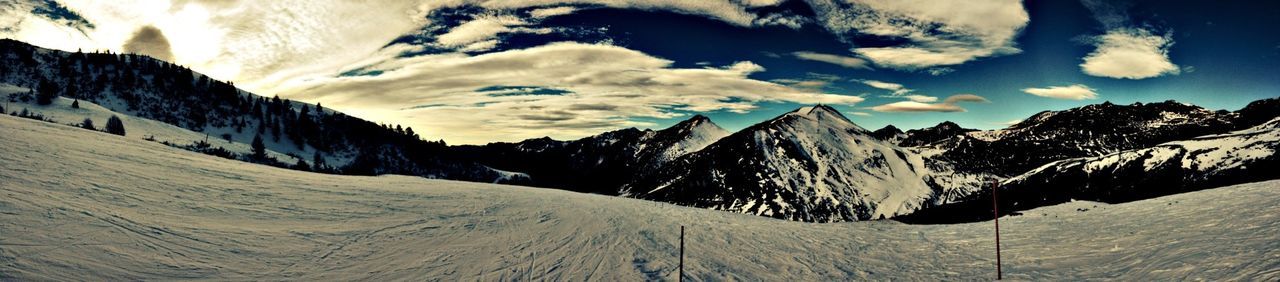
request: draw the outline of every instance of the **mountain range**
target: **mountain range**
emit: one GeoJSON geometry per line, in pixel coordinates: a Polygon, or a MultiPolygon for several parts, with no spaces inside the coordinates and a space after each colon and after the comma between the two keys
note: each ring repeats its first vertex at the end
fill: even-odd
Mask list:
{"type": "Polygon", "coordinates": [[[1043,111],[1007,128],[996,130],[967,129],[951,122],[905,132],[892,126],[873,131],[862,128],[833,108],[823,105],[804,107],[732,133],[703,116],[694,116],[667,129],[623,129],[575,140],[532,139],[519,142],[458,146],[424,140],[409,128],[366,121],[315,105],[259,96],[176,65],[138,55],[53,51],[6,39],[0,41],[0,83],[8,86],[6,112],[57,112],[60,118],[85,112],[66,110],[69,101],[31,102],[49,92],[105,114],[131,116],[125,127],[152,122],[164,125],[146,126],[142,138],[235,159],[319,172],[363,175],[404,174],[435,178],[528,185],[643,199],[799,221],[830,222],[896,218],[912,222],[943,222],[981,219],[990,212],[990,184],[998,179],[1002,201],[1012,211],[1078,199],[1126,201],[1251,181],[1279,178],[1275,157],[1280,98],[1258,100],[1238,111],[1212,110],[1173,101],[1116,105],[1108,102],[1060,111],[1043,111]],[[248,144],[264,139],[266,154],[256,154],[248,144]],[[226,141],[208,142],[210,135],[226,141]]]}

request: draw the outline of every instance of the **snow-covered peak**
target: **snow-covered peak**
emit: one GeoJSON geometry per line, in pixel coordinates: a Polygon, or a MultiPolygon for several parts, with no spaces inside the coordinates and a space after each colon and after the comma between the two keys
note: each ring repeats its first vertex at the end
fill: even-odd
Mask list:
{"type": "Polygon", "coordinates": [[[855,124],[837,110],[827,105],[817,104],[819,105],[802,107],[782,115],[771,120],[765,123],[790,122],[795,122],[792,120],[807,120],[807,122],[813,122],[825,124],[829,126],[844,128],[849,128],[861,133],[870,133],[867,130],[855,124]]]}
{"type": "Polygon", "coordinates": [[[698,151],[726,136],[730,135],[730,132],[722,128],[713,122],[707,117],[702,115],[697,115],[687,120],[681,122],[663,131],[676,131],[671,133],[679,140],[664,150],[660,161],[664,162],[689,153],[698,151]]]}
{"type": "Polygon", "coordinates": [[[659,174],[645,179],[629,187],[632,196],[688,205],[795,220],[821,222],[862,220],[884,218],[911,212],[924,206],[934,193],[921,177],[929,171],[920,156],[874,137],[826,105],[798,109],[731,135],[702,150],[681,158],[659,174]]]}

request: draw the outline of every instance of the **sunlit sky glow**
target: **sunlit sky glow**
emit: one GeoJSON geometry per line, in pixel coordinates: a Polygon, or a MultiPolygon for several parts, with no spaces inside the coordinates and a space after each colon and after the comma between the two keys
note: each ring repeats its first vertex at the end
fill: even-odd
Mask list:
{"type": "Polygon", "coordinates": [[[662,128],[700,112],[732,131],[806,104],[832,104],[862,126],[874,129],[888,124],[917,129],[950,119],[966,127],[993,129],[1044,110],[1057,110],[1105,101],[1123,103],[1177,100],[1216,109],[1237,109],[1252,100],[1280,96],[1280,81],[1273,70],[1280,65],[1280,1],[973,1],[883,0],[741,1],[689,0],[469,1],[465,0],[307,1],[188,0],[50,1],[17,0],[0,3],[0,35],[55,49],[136,52],[166,59],[263,95],[318,103],[370,120],[412,126],[428,139],[444,139],[452,144],[510,141],[546,136],[567,140],[625,127],[662,128]]]}

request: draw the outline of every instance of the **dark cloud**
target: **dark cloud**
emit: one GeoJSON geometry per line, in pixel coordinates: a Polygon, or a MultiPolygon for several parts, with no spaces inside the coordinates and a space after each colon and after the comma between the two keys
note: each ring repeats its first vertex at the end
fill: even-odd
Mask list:
{"type": "Polygon", "coordinates": [[[580,111],[611,111],[617,109],[617,106],[605,104],[574,104],[569,106],[569,110],[580,111]]]}
{"type": "Polygon", "coordinates": [[[32,9],[31,13],[62,24],[73,27],[82,31],[95,28],[95,26],[84,18],[79,14],[69,9],[56,1],[43,1],[43,3],[39,3],[32,9]]]}
{"type": "Polygon", "coordinates": [[[525,120],[536,121],[544,121],[551,122],[571,120],[575,118],[577,114],[565,111],[550,111],[545,114],[532,114],[518,115],[518,117],[525,120]]]}
{"type": "Polygon", "coordinates": [[[142,27],[135,32],[131,38],[127,40],[123,47],[126,52],[147,55],[162,60],[172,62],[174,58],[168,40],[158,28],[149,25],[142,27]]]}

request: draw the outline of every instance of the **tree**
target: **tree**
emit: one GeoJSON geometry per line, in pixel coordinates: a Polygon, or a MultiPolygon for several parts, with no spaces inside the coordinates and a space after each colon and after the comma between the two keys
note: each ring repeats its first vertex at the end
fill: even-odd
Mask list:
{"type": "Polygon", "coordinates": [[[47,80],[42,79],[39,84],[38,92],[36,94],[36,100],[37,104],[42,105],[47,105],[51,104],[54,99],[58,96],[57,92],[53,83],[47,80]]]}
{"type": "Polygon", "coordinates": [[[81,125],[82,128],[90,130],[96,130],[96,127],[95,127],[91,118],[85,118],[81,125]]]}
{"type": "Polygon", "coordinates": [[[256,135],[251,144],[252,149],[252,153],[251,157],[256,160],[265,160],[266,158],[265,145],[262,138],[260,134],[256,135]]]}
{"type": "Polygon", "coordinates": [[[105,130],[109,133],[124,136],[126,135],[126,132],[123,123],[121,119],[114,115],[109,118],[109,119],[106,125],[105,130]]]}
{"type": "Polygon", "coordinates": [[[313,157],[313,168],[317,171],[321,171],[326,166],[326,162],[318,149],[314,154],[313,157]]]}
{"type": "Polygon", "coordinates": [[[291,168],[298,170],[307,171],[311,171],[311,169],[308,165],[303,159],[299,158],[296,164],[291,168]]]}
{"type": "Polygon", "coordinates": [[[71,105],[71,107],[75,109],[79,109],[80,108],[79,106],[78,99],[75,99],[71,105]]]}

